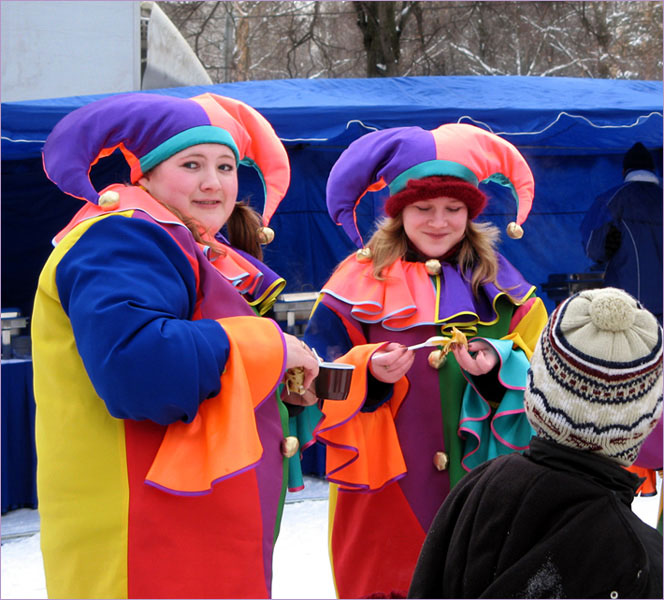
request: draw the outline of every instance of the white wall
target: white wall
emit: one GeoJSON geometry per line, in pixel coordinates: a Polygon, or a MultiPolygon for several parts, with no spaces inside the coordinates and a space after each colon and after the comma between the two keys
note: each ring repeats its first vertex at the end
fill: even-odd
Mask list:
{"type": "Polygon", "coordinates": [[[1,76],[1,98],[3,102],[140,90],[140,2],[124,0],[104,1],[64,1],[2,0],[0,6],[1,76]]]}

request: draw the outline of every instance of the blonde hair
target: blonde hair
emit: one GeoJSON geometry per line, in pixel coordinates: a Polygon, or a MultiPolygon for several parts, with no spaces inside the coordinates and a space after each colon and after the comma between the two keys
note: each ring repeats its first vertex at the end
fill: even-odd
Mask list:
{"type": "MultiPolygon", "coordinates": [[[[477,223],[469,220],[466,226],[465,235],[461,243],[457,258],[462,274],[473,272],[470,280],[473,292],[477,297],[481,284],[492,282],[501,289],[496,280],[498,273],[498,259],[496,253],[497,246],[500,236],[498,228],[489,223],[477,223]]],[[[366,245],[371,251],[373,266],[372,271],[375,278],[379,280],[385,280],[384,270],[398,260],[404,258],[408,250],[408,239],[404,230],[402,217],[401,213],[394,217],[384,217],[378,224],[378,228],[366,245]]]]}

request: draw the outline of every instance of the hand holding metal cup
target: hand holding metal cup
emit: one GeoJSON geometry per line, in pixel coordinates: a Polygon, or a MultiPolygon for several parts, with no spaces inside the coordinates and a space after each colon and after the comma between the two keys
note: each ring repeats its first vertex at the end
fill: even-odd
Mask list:
{"type": "Polygon", "coordinates": [[[284,378],[284,382],[286,389],[289,394],[304,394],[307,389],[318,374],[318,367],[319,359],[303,341],[292,335],[288,334],[284,334],[284,338],[286,343],[286,370],[284,378]]]}

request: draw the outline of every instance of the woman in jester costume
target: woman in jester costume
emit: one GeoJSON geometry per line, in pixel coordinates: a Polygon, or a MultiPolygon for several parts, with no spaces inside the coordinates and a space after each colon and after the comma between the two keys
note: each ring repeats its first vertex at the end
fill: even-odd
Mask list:
{"type": "Polygon", "coordinates": [[[547,316],[543,303],[515,267],[496,251],[499,233],[492,224],[476,222],[488,200],[477,184],[490,179],[511,188],[518,203],[517,221],[508,225],[508,235],[519,238],[534,195],[534,181],[526,161],[510,143],[477,127],[464,124],[445,124],[430,132],[414,126],[371,132],[352,143],[335,163],[327,183],[328,211],[360,249],[341,263],[321,291],[304,338],[323,358],[356,365],[349,399],[341,402],[324,401],[320,423],[310,416],[318,407],[304,409],[310,422],[317,422],[314,437],[326,445],[326,472],[330,485],[330,553],[337,593],[340,598],[405,597],[422,542],[439,505],[464,473],[491,457],[527,448],[532,431],[524,415],[522,399],[529,359],[547,316]],[[384,205],[386,215],[367,244],[363,244],[355,219],[355,209],[365,193],[389,186],[391,194],[384,205]],[[425,347],[409,349],[433,337],[438,338],[425,347]]]}
{"type": "MultiPolygon", "coordinates": [[[[270,125],[258,112],[241,102],[212,94],[188,98],[139,93],[111,96],[79,108],[58,123],[44,145],[43,162],[48,177],[64,192],[86,202],[56,239],[55,247],[40,276],[32,321],[41,540],[48,594],[55,598],[270,598],[273,549],[278,533],[293,439],[288,432],[288,411],[280,398],[285,372],[299,373],[307,387],[318,373],[318,361],[299,339],[283,333],[275,321],[263,317],[285,283],[259,260],[260,244],[274,236],[267,224],[287,190],[290,172],[286,151],[270,125]],[[131,168],[130,185],[116,183],[98,193],[89,179],[90,166],[119,148],[131,168]],[[237,201],[239,164],[252,164],[259,172],[265,185],[265,205],[262,217],[237,201]],[[231,244],[237,236],[247,242],[237,249],[231,244]],[[226,224],[229,239],[218,232],[226,224]]],[[[290,401],[305,402],[293,393],[290,401]]]]}

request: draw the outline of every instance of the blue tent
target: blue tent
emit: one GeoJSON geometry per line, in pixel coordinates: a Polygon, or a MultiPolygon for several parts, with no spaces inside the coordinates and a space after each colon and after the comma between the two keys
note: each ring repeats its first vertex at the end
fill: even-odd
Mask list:
{"type": "MultiPolygon", "coordinates": [[[[472,123],[502,136],[520,149],[532,168],[536,183],[534,206],[524,227],[525,236],[517,241],[504,238],[501,250],[533,284],[542,287],[552,274],[580,273],[593,269],[582,249],[578,227],[590,203],[600,192],[621,182],[622,155],[638,140],[652,150],[659,166],[662,158],[662,82],[558,78],[497,77],[420,77],[412,78],[291,80],[247,82],[151,91],[184,97],[210,92],[241,99],[265,114],[286,146],[292,163],[292,184],[271,223],[278,236],[266,250],[266,262],[288,279],[287,292],[316,291],[341,259],[354,249],[342,230],[329,219],[325,205],[325,186],[328,172],[343,149],[357,137],[376,129],[413,124],[430,129],[446,122],[472,123]]],[[[67,113],[102,96],[84,96],[2,104],[2,306],[18,306],[29,315],[39,270],[50,250],[50,240],[81,204],[61,193],[42,175],[40,149],[51,128],[67,113]]],[[[513,200],[500,189],[487,186],[490,202],[483,216],[503,228],[517,213],[513,200]]],[[[94,167],[91,177],[98,188],[129,175],[122,161],[113,155],[94,167]]],[[[376,217],[381,214],[381,192],[364,198],[359,209],[359,226],[366,238],[376,217]]],[[[257,210],[262,209],[260,182],[251,169],[241,170],[241,189],[254,196],[257,210]]],[[[550,309],[554,301],[543,294],[550,309]]]]}

